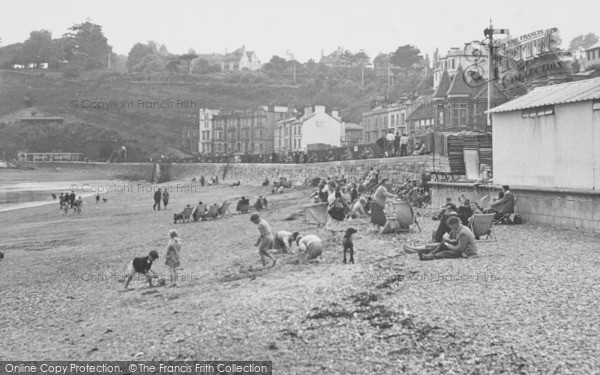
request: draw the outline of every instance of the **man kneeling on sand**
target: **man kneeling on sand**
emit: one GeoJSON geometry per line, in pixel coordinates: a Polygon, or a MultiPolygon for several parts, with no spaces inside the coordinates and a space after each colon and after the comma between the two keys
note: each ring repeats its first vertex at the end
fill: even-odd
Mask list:
{"type": "Polygon", "coordinates": [[[323,246],[322,241],[318,236],[310,234],[305,236],[299,235],[296,237],[296,241],[298,248],[299,252],[305,252],[304,264],[309,260],[314,259],[322,255],[323,250],[323,246]]]}
{"type": "Polygon", "coordinates": [[[474,236],[470,229],[462,224],[459,218],[453,216],[448,219],[447,223],[451,229],[450,234],[450,239],[442,243],[413,247],[404,244],[405,251],[409,253],[417,253],[420,260],[431,260],[449,258],[473,257],[477,255],[477,247],[474,236]]]}

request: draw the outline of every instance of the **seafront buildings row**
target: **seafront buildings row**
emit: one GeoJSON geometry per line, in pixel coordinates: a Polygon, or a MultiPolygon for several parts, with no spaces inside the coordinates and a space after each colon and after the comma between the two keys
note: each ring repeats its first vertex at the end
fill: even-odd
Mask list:
{"type": "MultiPolygon", "coordinates": [[[[495,42],[493,71],[490,75],[489,48],[482,42],[463,42],[464,46],[451,48],[444,56],[436,57],[431,66],[423,66],[424,72],[433,75],[433,86],[409,97],[376,99],[371,102],[371,110],[363,113],[360,124],[347,123],[342,120],[337,109],[317,105],[298,108],[291,106],[264,105],[253,109],[201,109],[198,114],[198,123],[183,130],[183,148],[188,152],[211,154],[260,154],[305,151],[322,146],[336,147],[354,144],[373,144],[390,131],[413,139],[432,131],[491,131],[492,122],[486,111],[530,92],[538,87],[588,79],[597,77],[600,60],[600,42],[582,51],[576,59],[571,53],[555,48],[558,32],[556,27],[532,32],[518,37],[504,35],[495,42]]],[[[391,73],[390,54],[379,54],[374,60],[373,68],[380,76],[391,73]]],[[[343,49],[339,48],[331,54],[322,56],[320,63],[333,67],[344,67],[343,49]]]]}

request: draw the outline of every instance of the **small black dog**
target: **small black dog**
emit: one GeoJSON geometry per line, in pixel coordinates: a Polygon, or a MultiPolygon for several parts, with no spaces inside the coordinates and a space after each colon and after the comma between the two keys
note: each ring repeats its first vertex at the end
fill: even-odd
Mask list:
{"type": "Polygon", "coordinates": [[[174,216],[174,224],[181,223],[185,220],[184,219],[183,213],[175,213],[174,216]]]}
{"type": "Polygon", "coordinates": [[[352,238],[351,238],[354,233],[357,233],[357,230],[353,228],[348,228],[345,233],[343,239],[342,243],[343,249],[344,258],[343,259],[343,263],[346,264],[347,262],[346,256],[346,252],[349,251],[350,253],[350,261],[353,265],[354,263],[354,259],[353,255],[354,255],[353,243],[352,238]]]}

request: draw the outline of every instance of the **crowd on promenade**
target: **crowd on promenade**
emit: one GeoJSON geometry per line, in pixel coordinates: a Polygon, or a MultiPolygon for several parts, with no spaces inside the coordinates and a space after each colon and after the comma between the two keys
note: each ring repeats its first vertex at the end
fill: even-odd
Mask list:
{"type": "Polygon", "coordinates": [[[301,164],[351,160],[360,160],[378,158],[412,156],[425,154],[424,142],[418,140],[412,144],[407,136],[394,135],[390,132],[387,136],[380,137],[374,145],[358,145],[323,149],[310,151],[282,152],[276,152],[254,155],[238,153],[220,154],[199,154],[189,157],[171,158],[167,157],[151,158],[149,162],[174,163],[266,163],[289,164],[301,164]]]}

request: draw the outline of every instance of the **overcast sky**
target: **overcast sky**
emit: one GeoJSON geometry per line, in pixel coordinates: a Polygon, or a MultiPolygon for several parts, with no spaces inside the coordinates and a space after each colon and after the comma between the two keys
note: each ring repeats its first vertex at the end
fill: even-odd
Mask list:
{"type": "Polygon", "coordinates": [[[322,49],[327,55],[339,46],[355,52],[363,48],[372,59],[380,52],[389,52],[404,44],[414,44],[423,52],[431,55],[437,46],[443,55],[450,47],[462,47],[466,42],[483,39],[483,31],[491,17],[495,28],[509,28],[513,37],[540,29],[558,27],[565,48],[574,36],[590,32],[600,35],[600,0],[582,0],[556,3],[546,0],[515,0],[493,1],[484,0],[450,1],[445,0],[409,1],[390,0],[374,1],[330,0],[239,0],[219,1],[191,0],[151,1],[107,0],[90,2],[69,0],[28,0],[2,3],[0,13],[0,46],[24,41],[32,30],[47,29],[57,38],[65,33],[69,27],[88,18],[102,26],[109,43],[117,54],[127,54],[135,43],[153,40],[166,45],[171,53],[185,53],[191,48],[200,53],[232,51],[242,45],[256,52],[264,64],[275,54],[283,57],[288,49],[293,52],[297,60],[320,59],[322,49]]]}

